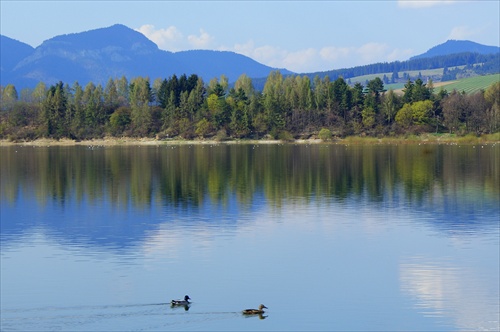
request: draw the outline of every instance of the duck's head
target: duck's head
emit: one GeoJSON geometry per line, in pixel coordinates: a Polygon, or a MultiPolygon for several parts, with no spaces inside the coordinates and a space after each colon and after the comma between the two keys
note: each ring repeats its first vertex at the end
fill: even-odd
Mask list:
{"type": "Polygon", "coordinates": [[[187,301],[191,299],[188,295],[185,295],[184,300],[185,301],[187,301]]]}
{"type": "Polygon", "coordinates": [[[265,309],[263,308],[268,309],[265,305],[261,304],[260,303],[259,310],[262,310],[265,309]]]}

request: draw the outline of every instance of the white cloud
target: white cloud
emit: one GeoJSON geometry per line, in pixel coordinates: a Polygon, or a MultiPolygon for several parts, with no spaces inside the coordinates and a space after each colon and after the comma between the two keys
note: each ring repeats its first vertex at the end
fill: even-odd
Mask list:
{"type": "Polygon", "coordinates": [[[371,63],[381,61],[388,53],[388,45],[381,43],[372,42],[363,45],[356,50],[356,53],[367,63],[371,63]]]}
{"type": "Polygon", "coordinates": [[[316,49],[310,48],[306,49],[288,53],[283,60],[283,68],[295,67],[302,68],[311,64],[317,62],[319,53],[316,49]]]}
{"type": "Polygon", "coordinates": [[[467,39],[471,39],[473,36],[478,35],[480,31],[476,29],[472,29],[467,26],[458,26],[453,28],[448,37],[448,39],[461,40],[467,39]]]}
{"type": "Polygon", "coordinates": [[[338,47],[331,46],[327,47],[323,47],[320,51],[319,53],[321,57],[324,61],[334,62],[340,59],[344,58],[348,58],[353,52],[354,48],[350,47],[338,47]]]}
{"type": "Polygon", "coordinates": [[[258,62],[265,64],[269,66],[280,68],[284,68],[283,61],[287,56],[288,52],[278,47],[271,46],[267,45],[257,47],[252,39],[247,42],[242,44],[235,44],[234,47],[222,47],[223,50],[233,51],[240,54],[247,56],[253,59],[258,62]]]}
{"type": "Polygon", "coordinates": [[[351,46],[347,47],[327,46],[320,49],[312,48],[291,51],[267,45],[259,47],[251,40],[243,44],[237,44],[233,47],[225,47],[224,50],[230,50],[250,57],[259,62],[272,67],[281,68],[285,68],[298,73],[313,72],[344,68],[360,65],[364,65],[376,62],[387,62],[407,59],[413,54],[413,50],[409,49],[393,49],[389,45],[382,43],[369,43],[356,47],[351,46]]]}
{"type": "Polygon", "coordinates": [[[135,30],[143,34],[149,39],[158,45],[159,48],[165,50],[174,52],[191,49],[201,49],[214,48],[212,44],[215,38],[201,28],[199,31],[199,35],[192,34],[185,37],[183,33],[173,25],[165,29],[161,28],[157,30],[154,25],[146,24],[135,30]]]}
{"type": "Polygon", "coordinates": [[[202,29],[200,29],[200,34],[198,35],[190,35],[188,36],[188,40],[189,44],[195,48],[200,48],[198,49],[205,48],[209,48],[214,40],[215,38],[202,29]]]}
{"type": "Polygon", "coordinates": [[[184,36],[175,26],[171,26],[165,29],[157,29],[152,25],[146,24],[135,30],[140,32],[146,36],[149,39],[158,45],[158,47],[164,50],[173,51],[177,51],[181,49],[184,42],[184,36]]]}
{"type": "Polygon", "coordinates": [[[137,30],[157,44],[160,49],[171,51],[179,51],[193,49],[215,49],[235,52],[249,57],[260,63],[276,68],[285,68],[297,73],[324,71],[374,63],[399,60],[404,60],[413,54],[411,50],[392,49],[388,44],[373,42],[358,46],[327,46],[320,48],[306,48],[293,51],[270,45],[256,45],[252,39],[244,43],[238,43],[231,46],[216,44],[216,38],[203,29],[199,29],[199,34],[186,36],[174,26],[163,29],[157,29],[152,25],[143,25],[137,30]]]}
{"type": "Polygon", "coordinates": [[[448,5],[457,2],[456,0],[398,0],[398,5],[399,7],[408,8],[426,8],[441,5],[448,5]]]}
{"type": "Polygon", "coordinates": [[[414,55],[414,50],[412,49],[400,49],[396,48],[391,51],[387,56],[387,60],[388,62],[397,61],[403,61],[409,58],[413,55],[414,55]]]}
{"type": "MultiPolygon", "coordinates": [[[[250,56],[255,48],[255,45],[253,40],[249,40],[248,42],[241,44],[235,44],[234,47],[234,51],[241,54],[245,55],[250,56]]],[[[231,50],[229,49],[224,49],[227,50],[231,50]]]]}

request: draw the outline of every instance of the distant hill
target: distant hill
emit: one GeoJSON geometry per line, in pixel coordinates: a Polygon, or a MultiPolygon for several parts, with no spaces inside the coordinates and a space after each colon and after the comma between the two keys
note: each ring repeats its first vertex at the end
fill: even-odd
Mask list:
{"type": "Polygon", "coordinates": [[[410,60],[426,58],[455,54],[462,53],[494,54],[500,52],[500,47],[483,45],[475,42],[464,40],[449,40],[444,43],[433,47],[426,52],[422,54],[410,58],[410,60]]]}
{"type": "MultiPolygon", "coordinates": [[[[207,51],[189,51],[174,53],[161,50],[142,34],[123,25],[118,25],[84,32],[57,36],[45,41],[35,49],[2,35],[1,46],[2,72],[0,84],[5,85],[11,83],[19,87],[34,87],[40,80],[50,85],[60,81],[71,84],[77,81],[83,86],[91,81],[96,84],[105,84],[109,78],[125,76],[129,79],[134,77],[167,78],[173,75],[195,74],[207,81],[225,74],[232,83],[243,73],[251,77],[262,77],[277,69],[263,65],[247,57],[231,52],[207,51]]],[[[290,71],[282,70],[283,74],[290,74],[290,71]]]]}
{"type": "Polygon", "coordinates": [[[356,79],[363,76],[371,76],[371,79],[386,76],[387,80],[392,80],[394,74],[398,74],[396,81],[385,81],[384,84],[400,82],[405,82],[409,79],[414,80],[414,76],[405,78],[404,73],[417,73],[434,69],[441,69],[440,74],[432,76],[434,82],[445,80],[452,80],[458,77],[467,77],[479,75],[495,74],[500,72],[500,53],[492,54],[481,54],[469,52],[431,57],[432,58],[421,58],[404,61],[398,61],[373,64],[329,71],[304,74],[308,76],[312,79],[316,76],[322,79],[327,75],[332,81],[342,76],[345,80],[356,79]],[[444,68],[455,68],[451,71],[447,71],[453,73],[454,76],[447,75],[448,77],[444,79],[444,68]]]}
{"type": "MultiPolygon", "coordinates": [[[[257,89],[263,89],[266,78],[272,70],[280,70],[283,75],[294,75],[291,71],[265,66],[250,58],[233,52],[202,50],[183,51],[174,53],[158,49],[157,45],[140,33],[123,25],[118,24],[109,27],[78,33],[57,36],[47,40],[35,48],[5,36],[0,36],[0,52],[1,66],[0,85],[14,84],[19,90],[25,87],[33,87],[41,81],[47,84],[56,84],[59,80],[72,85],[76,80],[83,86],[91,81],[96,84],[106,84],[109,78],[118,78],[124,76],[130,79],[140,76],[152,79],[195,74],[201,77],[207,82],[215,77],[227,76],[230,82],[235,82],[242,73],[249,76],[257,89]]],[[[400,77],[394,81],[391,76],[395,73],[401,73],[441,68],[448,68],[445,80],[452,80],[456,78],[496,73],[500,72],[500,48],[467,41],[450,40],[432,48],[427,52],[405,61],[396,61],[388,63],[378,63],[328,71],[301,74],[313,78],[317,75],[322,78],[328,75],[332,81],[341,76],[345,79],[375,74],[386,75],[386,83],[399,83],[405,81],[410,77],[400,77]]],[[[431,79],[437,81],[444,79],[442,75],[431,79]]]]}
{"type": "MultiPolygon", "coordinates": [[[[196,50],[185,51],[177,52],[173,54],[174,58],[183,66],[189,66],[191,73],[199,75],[198,73],[204,73],[203,77],[213,78],[214,77],[219,77],[222,73],[229,78],[232,83],[243,73],[252,78],[267,77],[271,71],[277,69],[263,65],[252,59],[243,55],[232,52],[224,51],[196,50]]],[[[290,71],[281,69],[282,74],[294,74],[290,71]]]]}
{"type": "Polygon", "coordinates": [[[29,45],[2,35],[0,35],[0,46],[1,50],[0,55],[0,68],[2,72],[7,71],[5,72],[11,71],[14,67],[19,61],[19,59],[22,59],[34,52],[34,48],[29,45]]]}

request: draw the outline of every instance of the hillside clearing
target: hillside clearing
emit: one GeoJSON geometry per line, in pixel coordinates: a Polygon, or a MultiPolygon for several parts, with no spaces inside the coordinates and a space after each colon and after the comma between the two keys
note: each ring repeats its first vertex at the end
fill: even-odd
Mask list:
{"type": "MultiPolygon", "coordinates": [[[[468,78],[463,79],[451,82],[442,82],[445,83],[450,83],[440,85],[440,88],[446,89],[449,92],[455,90],[459,92],[464,92],[468,94],[474,93],[481,90],[486,90],[488,87],[497,82],[500,82],[500,74],[493,74],[491,75],[479,76],[468,78]]],[[[437,83],[435,86],[437,87],[437,83]]]]}

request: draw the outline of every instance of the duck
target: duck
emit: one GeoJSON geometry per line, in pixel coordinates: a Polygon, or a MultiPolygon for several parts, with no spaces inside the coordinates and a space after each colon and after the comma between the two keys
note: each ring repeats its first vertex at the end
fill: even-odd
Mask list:
{"type": "Polygon", "coordinates": [[[246,309],[241,312],[245,315],[262,315],[264,312],[263,308],[268,309],[265,305],[261,304],[259,305],[259,309],[246,309]]]}
{"type": "Polygon", "coordinates": [[[188,301],[192,299],[187,295],[185,295],[184,300],[172,300],[171,303],[172,306],[185,306],[190,304],[192,303],[188,301]]]}

